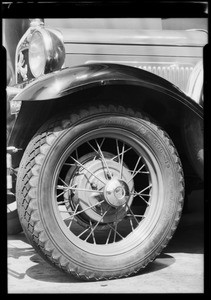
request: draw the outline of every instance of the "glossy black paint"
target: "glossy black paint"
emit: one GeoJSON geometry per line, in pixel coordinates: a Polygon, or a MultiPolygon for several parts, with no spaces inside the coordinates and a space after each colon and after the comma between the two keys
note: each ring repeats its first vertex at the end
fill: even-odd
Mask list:
{"type": "Polygon", "coordinates": [[[156,91],[158,91],[168,96],[171,101],[178,102],[187,107],[200,117],[202,120],[203,116],[203,108],[200,106],[187,96],[178,88],[168,81],[158,76],[146,71],[136,68],[128,66],[116,64],[105,64],[98,63],[94,64],[84,65],[71,68],[66,68],[43,76],[30,84],[19,94],[13,100],[30,101],[40,101],[52,99],[58,99],[76,92],[82,90],[97,86],[114,85],[135,86],[144,87],[156,91]]]}

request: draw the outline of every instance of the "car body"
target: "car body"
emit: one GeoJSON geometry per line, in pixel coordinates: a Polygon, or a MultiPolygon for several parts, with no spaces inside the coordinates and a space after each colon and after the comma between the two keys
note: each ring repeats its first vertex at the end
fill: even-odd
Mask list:
{"type": "MultiPolygon", "coordinates": [[[[176,165],[171,171],[177,176],[184,177],[184,182],[179,181],[180,195],[175,197],[180,198],[185,184],[187,196],[192,190],[203,187],[203,63],[203,50],[207,42],[207,33],[205,29],[165,30],[161,19],[118,19],[70,20],[33,19],[24,21],[28,28],[17,43],[16,53],[7,56],[15,58],[10,64],[11,76],[8,80],[7,94],[8,98],[8,194],[15,194],[14,168],[18,170],[19,177],[17,186],[19,191],[19,217],[25,232],[34,244],[35,237],[30,236],[29,225],[26,221],[27,207],[24,212],[22,207],[28,200],[22,198],[24,177],[20,170],[27,169],[26,156],[29,152],[31,141],[39,130],[53,118],[68,111],[72,114],[71,121],[78,106],[84,108],[81,112],[82,119],[91,118],[92,110],[99,116],[107,115],[106,128],[103,134],[107,134],[110,122],[114,125],[113,114],[122,115],[123,119],[132,108],[131,119],[126,122],[134,134],[139,131],[145,136],[148,127],[138,128],[133,119],[139,119],[137,112],[145,113],[144,121],[148,122],[148,117],[154,125],[149,125],[156,138],[149,140],[150,146],[156,153],[158,161],[166,150],[172,158],[164,161],[169,169],[172,160],[176,165]],[[176,150],[172,151],[169,136],[176,150]],[[95,107],[99,101],[104,106],[95,107]],[[53,23],[55,28],[47,27],[53,23]],[[167,150],[160,146],[166,144],[167,150]],[[117,105],[119,109],[111,107],[117,105]]],[[[104,201],[117,211],[129,203],[132,196],[130,182],[126,163],[122,169],[127,179],[117,179],[116,163],[105,150],[100,149],[103,143],[99,144],[95,138],[101,158],[109,173],[104,190],[104,201]],[[115,175],[113,180],[109,168],[115,175]]],[[[81,160],[73,158],[79,166],[84,164],[84,176],[98,172],[99,162],[90,167],[90,161],[93,157],[93,153],[82,156],[81,160]]],[[[94,231],[94,223],[101,231],[101,221],[95,212],[77,220],[81,226],[87,226],[87,217],[91,218],[89,230],[90,234],[85,238],[85,242],[94,231]]],[[[103,273],[82,271],[82,276],[89,278],[111,278],[116,275],[111,275],[105,267],[103,273]]],[[[177,215],[174,219],[173,228],[178,224],[182,204],[178,204],[177,215]]],[[[82,184],[83,180],[77,175],[74,180],[76,186],[82,184]]],[[[134,178],[137,174],[136,169],[142,156],[140,156],[132,173],[134,178]]],[[[96,203],[84,208],[83,203],[78,200],[83,208],[84,212],[92,208],[96,203]]],[[[160,250],[154,252],[146,261],[151,261],[160,250]]],[[[114,273],[121,277],[126,275],[121,270],[114,273]]],[[[116,146],[117,155],[120,162],[120,147],[116,146]]],[[[128,139],[126,134],[125,141],[133,146],[133,141],[128,139]]],[[[67,270],[80,277],[76,267],[73,271],[67,270]]],[[[116,136],[117,145],[121,131],[116,136]]],[[[168,232],[166,239],[170,239],[172,235],[168,232]]],[[[121,234],[114,229],[114,236],[121,234]]],[[[107,214],[103,206],[101,214],[107,214]]],[[[117,127],[121,127],[121,121],[117,118],[119,123],[117,127]]],[[[144,150],[148,139],[142,145],[144,150]]],[[[92,145],[92,149],[97,153],[96,148],[92,145]]],[[[169,207],[168,216],[173,208],[169,207]]],[[[151,157],[150,151],[145,157],[151,157]]],[[[174,194],[172,185],[170,194],[174,194]]],[[[126,130],[125,123],[121,130],[126,130]]],[[[158,249],[165,246],[165,241],[158,249]]],[[[141,267],[147,265],[145,260],[141,267]]],[[[131,273],[128,268],[126,276],[131,273]]],[[[39,235],[44,231],[40,228],[39,235]]],[[[109,226],[109,221],[103,221],[109,226]]],[[[137,271],[135,266],[132,272],[137,271]]],[[[133,233],[134,223],[131,227],[133,233]]],[[[39,162],[37,167],[43,163],[39,162]]]]}

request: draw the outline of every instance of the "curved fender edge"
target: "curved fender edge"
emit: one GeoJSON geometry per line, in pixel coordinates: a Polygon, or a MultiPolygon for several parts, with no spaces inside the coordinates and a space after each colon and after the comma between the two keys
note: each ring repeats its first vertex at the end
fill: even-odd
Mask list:
{"type": "Polygon", "coordinates": [[[82,90],[97,86],[114,85],[131,85],[143,87],[158,91],[170,96],[171,99],[177,102],[181,102],[181,104],[187,107],[195,113],[201,118],[203,118],[203,112],[202,107],[195,102],[189,97],[184,94],[181,90],[168,81],[156,75],[141,69],[123,65],[113,64],[102,64],[92,64],[63,69],[43,76],[31,83],[18,94],[14,97],[13,101],[42,101],[52,99],[58,99],[76,92],[82,90]]]}

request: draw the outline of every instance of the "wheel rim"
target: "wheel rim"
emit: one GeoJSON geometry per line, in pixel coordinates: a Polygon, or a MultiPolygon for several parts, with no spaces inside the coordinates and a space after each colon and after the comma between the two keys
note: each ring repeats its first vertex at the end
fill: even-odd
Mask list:
{"type": "Polygon", "coordinates": [[[104,128],[94,130],[87,133],[80,137],[68,146],[62,155],[55,170],[53,178],[53,206],[57,222],[65,236],[78,247],[92,253],[103,254],[114,254],[127,251],[141,243],[145,243],[146,236],[150,235],[159,218],[160,212],[162,205],[163,193],[162,174],[157,160],[152,150],[145,141],[128,131],[117,128],[104,128]]]}

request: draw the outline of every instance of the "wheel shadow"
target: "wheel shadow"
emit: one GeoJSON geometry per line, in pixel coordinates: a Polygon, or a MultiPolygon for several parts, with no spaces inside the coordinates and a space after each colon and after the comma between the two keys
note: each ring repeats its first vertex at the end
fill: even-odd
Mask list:
{"type": "Polygon", "coordinates": [[[48,263],[37,254],[36,254],[29,258],[33,262],[37,264],[31,267],[26,270],[26,275],[35,280],[50,282],[59,283],[75,283],[83,281],[79,279],[78,279],[71,275],[66,274],[48,263]]]}

